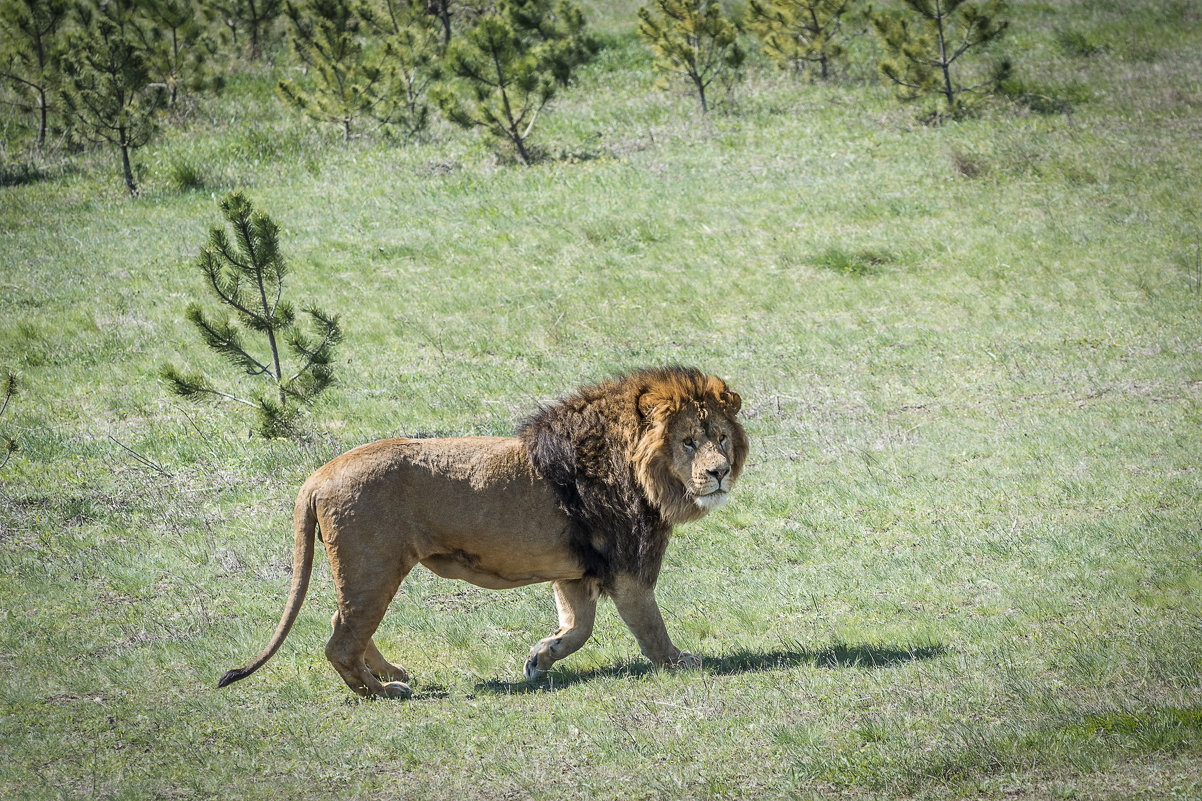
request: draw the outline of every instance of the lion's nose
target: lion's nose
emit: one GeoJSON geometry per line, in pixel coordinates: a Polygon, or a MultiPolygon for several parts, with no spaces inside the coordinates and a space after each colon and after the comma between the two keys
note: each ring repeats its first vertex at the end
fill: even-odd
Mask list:
{"type": "Polygon", "coordinates": [[[708,469],[706,472],[720,483],[729,472],[729,468],[723,467],[719,468],[708,469]]]}

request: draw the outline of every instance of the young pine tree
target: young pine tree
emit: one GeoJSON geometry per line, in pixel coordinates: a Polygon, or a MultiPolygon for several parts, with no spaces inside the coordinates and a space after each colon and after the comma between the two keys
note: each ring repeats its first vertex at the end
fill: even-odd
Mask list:
{"type": "Polygon", "coordinates": [[[715,79],[726,80],[735,75],[746,57],[739,45],[737,28],[723,13],[718,0],[654,0],[650,4],[639,9],[639,32],[655,53],[655,64],[665,79],[673,74],[686,76],[696,90],[703,113],[709,110],[707,91],[715,79]]]}
{"type": "Polygon", "coordinates": [[[39,151],[44,147],[48,124],[51,90],[58,79],[57,58],[63,24],[69,9],[68,0],[0,0],[0,78],[13,86],[19,95],[29,99],[19,104],[20,110],[37,112],[36,145],[39,151]]]}
{"type": "Polygon", "coordinates": [[[144,29],[143,45],[147,51],[150,71],[156,80],[166,86],[171,107],[176,105],[181,89],[186,92],[200,91],[209,83],[206,68],[205,26],[201,15],[194,0],[140,0],[139,7],[149,23],[144,29]]]}
{"type": "Polygon", "coordinates": [[[540,58],[548,65],[559,86],[567,86],[573,71],[589,61],[600,45],[586,32],[586,21],[580,8],[567,0],[507,0],[500,4],[498,10],[528,47],[541,49],[540,58]]]}
{"type": "Polygon", "coordinates": [[[985,77],[972,84],[964,84],[960,76],[961,59],[969,50],[994,42],[1002,36],[1009,23],[1000,18],[1004,8],[1004,0],[988,0],[984,5],[972,0],[902,0],[905,10],[893,13],[873,14],[872,22],[885,47],[887,56],[879,65],[882,75],[894,84],[902,100],[915,100],[928,96],[940,98],[946,114],[956,117],[964,111],[964,95],[997,88],[1008,74],[1011,67],[1006,60],[994,65],[985,77]]]}
{"type": "Polygon", "coordinates": [[[219,19],[229,30],[233,40],[233,47],[237,50],[239,30],[249,39],[249,55],[252,60],[259,59],[270,36],[272,30],[284,7],[284,0],[203,0],[204,11],[211,18],[219,19]]]}
{"type": "Polygon", "coordinates": [[[350,140],[355,122],[369,113],[379,101],[384,79],[378,64],[368,60],[358,37],[359,20],[352,15],[349,0],[316,0],[301,6],[289,1],[285,12],[290,20],[289,41],[295,57],[306,66],[311,78],[304,87],[299,81],[279,80],[276,90],[284,101],[317,121],[336,123],[342,128],[344,141],[350,140]]]}
{"type": "Polygon", "coordinates": [[[497,12],[481,16],[472,27],[448,45],[445,65],[456,80],[435,90],[434,100],[448,119],[464,128],[480,127],[513,146],[523,164],[530,165],[534,159],[528,141],[538,115],[555,94],[558,72],[564,68],[562,39],[539,40],[529,28],[515,26],[513,8],[518,3],[501,0],[497,12]]]}
{"type": "Polygon", "coordinates": [[[433,81],[440,76],[442,56],[445,48],[439,32],[438,23],[428,10],[426,0],[356,0],[354,11],[370,34],[384,44],[388,79],[384,94],[389,100],[392,109],[384,115],[388,129],[398,129],[406,137],[415,135],[425,128],[429,118],[428,91],[433,81]]]}
{"type": "Polygon", "coordinates": [[[342,334],[337,318],[312,307],[304,310],[311,319],[312,336],[301,331],[292,305],[282,298],[287,265],[279,249],[278,227],[266,214],[255,212],[249,200],[235,191],[221,200],[221,209],[235,236],[232,245],[222,226],[214,226],[196,264],[218,299],[237,314],[238,323],[208,317],[197,302],[189,305],[185,316],[197,329],[206,345],[264,387],[248,398],[216,389],[201,373],[183,373],[168,363],[159,373],[175,394],[196,400],[223,398],[254,408],[259,416],[258,432],[267,438],[293,433],[298,407],[311,403],[318,394],[332,383],[331,358],[342,334]],[[266,341],[256,351],[244,341],[243,332],[260,333],[266,341]],[[292,353],[298,366],[286,369],[281,355],[285,344],[292,353]]]}
{"type": "Polygon", "coordinates": [[[750,27],[761,41],[763,52],[783,69],[791,69],[798,73],[806,63],[816,65],[823,81],[829,77],[831,63],[841,57],[844,51],[840,41],[842,23],[852,4],[852,0],[749,0],[750,27]]]}
{"type": "Polygon", "coordinates": [[[126,4],[114,2],[102,13],[85,16],[86,26],[70,33],[63,62],[64,83],[63,96],[72,137],[82,142],[108,143],[116,146],[120,153],[125,184],[132,197],[139,195],[130,160],[130,152],[150,141],[156,130],[156,113],[165,98],[163,87],[151,85],[145,50],[139,46],[133,20],[126,15],[126,4]]]}
{"type": "MultiPolygon", "coordinates": [[[[313,0],[304,7],[288,2],[287,14],[291,22],[290,39],[295,57],[309,67],[309,81],[282,81],[276,86],[283,100],[315,120],[339,124],[348,142],[356,126],[366,120],[401,129],[407,137],[425,126],[428,114],[422,95],[428,77],[418,72],[433,66],[436,51],[415,52],[414,47],[434,47],[437,38],[424,35],[415,22],[406,26],[398,15],[371,17],[376,25],[394,25],[394,34],[385,41],[364,41],[364,34],[376,31],[373,25],[364,26],[359,11],[365,4],[344,0],[313,0]]],[[[391,10],[401,12],[398,3],[391,10]]]]}

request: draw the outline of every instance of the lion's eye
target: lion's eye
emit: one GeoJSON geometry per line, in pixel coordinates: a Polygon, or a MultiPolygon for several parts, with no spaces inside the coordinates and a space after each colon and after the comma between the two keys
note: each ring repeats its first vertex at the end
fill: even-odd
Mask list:
{"type": "Polygon", "coordinates": [[[720,436],[719,441],[720,446],[725,448],[728,443],[728,437],[724,434],[720,436]]]}
{"type": "Polygon", "coordinates": [[[697,447],[696,441],[692,439],[688,439],[683,442],[684,449],[691,451],[695,451],[697,447]]]}

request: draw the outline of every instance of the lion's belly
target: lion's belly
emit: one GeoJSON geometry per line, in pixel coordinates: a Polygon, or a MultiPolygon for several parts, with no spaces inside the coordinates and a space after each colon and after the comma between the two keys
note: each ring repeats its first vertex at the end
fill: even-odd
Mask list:
{"type": "Polygon", "coordinates": [[[541,554],[526,562],[520,559],[497,560],[496,558],[482,557],[468,551],[457,550],[447,553],[430,555],[421,561],[424,566],[443,578],[462,580],[484,588],[497,590],[513,588],[547,581],[577,579],[583,575],[578,563],[571,559],[555,559],[553,554],[541,554]]]}
{"type": "Polygon", "coordinates": [[[567,548],[569,520],[559,509],[550,493],[532,492],[527,488],[524,493],[472,494],[467,508],[449,516],[443,503],[430,505],[424,523],[425,535],[420,562],[433,572],[446,578],[463,580],[490,589],[504,589],[553,580],[581,578],[582,567],[567,548]]]}

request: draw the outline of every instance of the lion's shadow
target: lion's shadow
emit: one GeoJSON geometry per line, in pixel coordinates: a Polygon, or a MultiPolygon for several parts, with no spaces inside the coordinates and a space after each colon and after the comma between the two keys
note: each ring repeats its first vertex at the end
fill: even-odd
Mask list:
{"type": "MultiPolygon", "coordinates": [[[[906,663],[935,659],[947,653],[947,648],[939,643],[910,647],[889,645],[836,643],[822,648],[794,648],[766,652],[741,649],[719,656],[702,655],[704,672],[713,675],[734,675],[742,673],[782,670],[804,665],[827,669],[878,669],[906,663]]],[[[547,676],[536,682],[517,681],[511,682],[494,679],[478,683],[475,692],[500,695],[558,691],[577,684],[604,678],[634,678],[653,673],[657,668],[642,660],[628,660],[606,667],[583,671],[555,668],[547,676]]]]}

